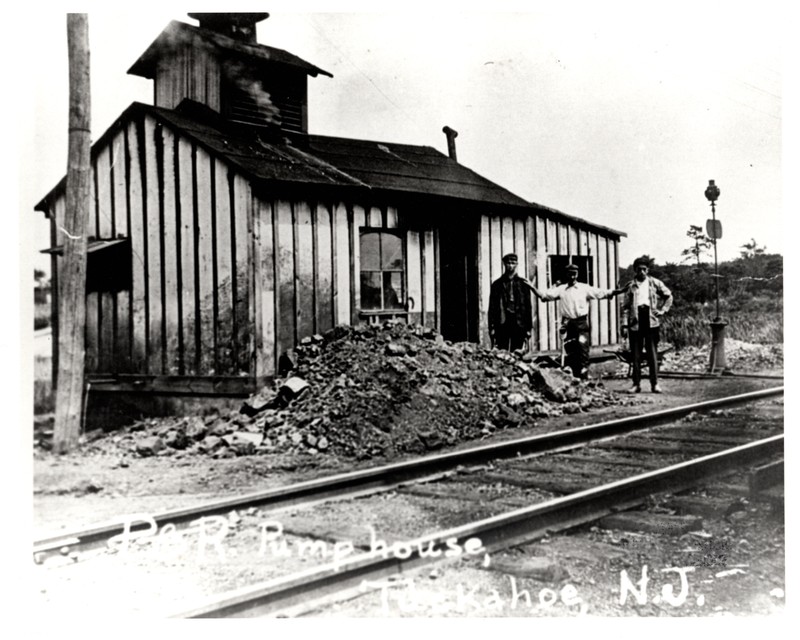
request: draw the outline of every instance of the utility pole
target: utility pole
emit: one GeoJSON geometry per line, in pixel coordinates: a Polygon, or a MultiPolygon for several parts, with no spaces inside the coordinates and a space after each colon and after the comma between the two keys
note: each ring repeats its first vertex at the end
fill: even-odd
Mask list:
{"type": "Polygon", "coordinates": [[[90,70],[87,14],[67,14],[69,78],[69,132],[65,215],[64,228],[60,230],[63,238],[63,257],[59,277],[60,283],[58,300],[59,312],[58,362],[54,433],[54,450],[59,453],[67,452],[77,444],[80,436],[84,397],[86,253],[87,243],[85,231],[90,209],[91,149],[90,114],[90,70]]]}

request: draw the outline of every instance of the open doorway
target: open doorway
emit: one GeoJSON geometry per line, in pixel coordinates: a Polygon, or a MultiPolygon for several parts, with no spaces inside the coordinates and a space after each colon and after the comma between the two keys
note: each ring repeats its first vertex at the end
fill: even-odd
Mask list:
{"type": "Polygon", "coordinates": [[[440,281],[441,303],[441,332],[443,337],[454,342],[468,341],[477,343],[479,338],[478,315],[478,277],[477,266],[478,220],[474,219],[462,219],[455,224],[451,223],[443,227],[440,233],[440,281]]]}

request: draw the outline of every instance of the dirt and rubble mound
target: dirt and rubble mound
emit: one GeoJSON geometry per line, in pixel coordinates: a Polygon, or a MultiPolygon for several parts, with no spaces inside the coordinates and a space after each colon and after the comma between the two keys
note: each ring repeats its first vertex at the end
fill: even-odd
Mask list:
{"type": "Polygon", "coordinates": [[[278,446],[284,438],[303,441],[311,449],[330,450],[339,455],[358,458],[422,452],[478,438],[543,417],[572,413],[618,402],[616,396],[594,383],[583,383],[558,370],[538,368],[529,356],[482,348],[470,343],[449,343],[432,330],[403,323],[388,323],[376,326],[338,327],[327,335],[307,339],[296,351],[296,366],[287,382],[300,379],[308,384],[285,411],[268,409],[256,419],[264,422],[267,439],[278,446]]]}
{"type": "MultiPolygon", "coordinates": [[[[782,369],[784,361],[784,351],[783,344],[764,344],[752,343],[726,338],[725,343],[725,353],[727,366],[731,371],[743,373],[782,369]]],[[[664,368],[678,371],[699,372],[707,370],[710,362],[710,344],[697,347],[686,347],[678,351],[672,351],[664,356],[664,368]]]]}
{"type": "Polygon", "coordinates": [[[146,456],[201,454],[218,458],[262,453],[281,454],[330,454],[347,459],[391,458],[403,454],[419,454],[467,441],[490,437],[493,433],[523,425],[532,426],[538,418],[558,416],[626,402],[625,398],[605,389],[599,381],[581,381],[558,369],[537,366],[532,355],[485,349],[471,343],[449,343],[433,330],[415,325],[388,322],[380,325],[339,326],[324,334],[306,338],[281,363],[284,375],[246,400],[240,410],[215,411],[207,415],[143,419],[116,433],[96,438],[89,445],[95,449],[146,456]]]}
{"type": "MultiPolygon", "coordinates": [[[[751,343],[727,338],[725,342],[726,365],[729,371],[741,374],[765,372],[776,373],[782,371],[784,364],[784,345],[779,343],[751,343]]],[[[660,370],[668,372],[705,373],[709,369],[711,345],[687,346],[677,351],[671,343],[659,343],[659,351],[661,358],[660,370]]],[[[616,374],[622,378],[629,374],[629,363],[619,365],[616,374]]],[[[624,354],[629,361],[629,351],[626,346],[618,348],[617,353],[624,354]]]]}

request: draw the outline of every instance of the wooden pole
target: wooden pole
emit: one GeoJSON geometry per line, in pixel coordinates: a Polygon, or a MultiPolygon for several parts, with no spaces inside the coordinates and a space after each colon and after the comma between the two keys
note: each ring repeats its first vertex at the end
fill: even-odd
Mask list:
{"type": "Polygon", "coordinates": [[[85,231],[90,209],[91,149],[90,116],[90,80],[88,34],[88,18],[86,14],[67,14],[69,74],[69,132],[65,224],[60,231],[64,249],[60,273],[58,363],[54,434],[54,451],[64,453],[75,447],[80,435],[83,410],[85,343],[86,236],[85,231]]]}

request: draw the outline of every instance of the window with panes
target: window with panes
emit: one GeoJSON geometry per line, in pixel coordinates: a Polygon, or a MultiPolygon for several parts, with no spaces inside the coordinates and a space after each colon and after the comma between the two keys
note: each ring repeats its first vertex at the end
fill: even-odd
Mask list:
{"type": "Polygon", "coordinates": [[[404,309],[405,291],[403,242],[400,234],[392,231],[365,228],[360,230],[360,270],[361,310],[366,311],[398,310],[404,309]]]}
{"type": "Polygon", "coordinates": [[[566,269],[566,265],[573,264],[578,267],[578,281],[594,286],[594,281],[593,264],[590,256],[566,255],[549,255],[549,268],[548,279],[551,287],[558,283],[565,283],[569,280],[566,269]]]}

